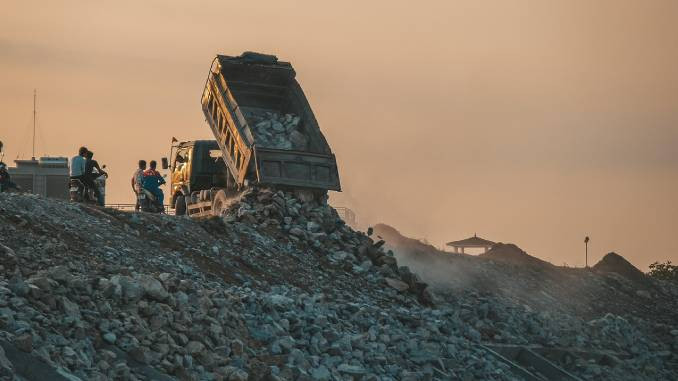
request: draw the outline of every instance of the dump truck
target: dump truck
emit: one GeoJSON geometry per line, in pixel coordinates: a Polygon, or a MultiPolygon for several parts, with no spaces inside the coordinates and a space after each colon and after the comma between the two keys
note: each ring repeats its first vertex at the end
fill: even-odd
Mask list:
{"type": "Polygon", "coordinates": [[[280,62],[276,56],[249,52],[237,56],[218,55],[212,62],[201,98],[201,105],[206,121],[216,140],[173,141],[169,163],[163,159],[163,165],[171,170],[170,186],[171,190],[170,205],[177,215],[201,216],[220,215],[231,198],[248,187],[264,186],[301,192],[307,197],[326,198],[328,190],[341,191],[336,159],[320,128],[302,88],[296,80],[296,74],[290,62],[280,62]]]}

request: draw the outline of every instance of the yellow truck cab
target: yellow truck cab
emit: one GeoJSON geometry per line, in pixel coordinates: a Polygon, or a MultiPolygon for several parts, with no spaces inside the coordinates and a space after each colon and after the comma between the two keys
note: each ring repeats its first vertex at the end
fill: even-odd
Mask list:
{"type": "Polygon", "coordinates": [[[199,140],[178,143],[172,147],[172,154],[170,162],[170,187],[171,191],[170,204],[178,215],[186,214],[186,203],[191,194],[195,194],[195,198],[201,198],[200,194],[215,188],[228,188],[231,177],[221,156],[218,144],[213,140],[199,140]]]}

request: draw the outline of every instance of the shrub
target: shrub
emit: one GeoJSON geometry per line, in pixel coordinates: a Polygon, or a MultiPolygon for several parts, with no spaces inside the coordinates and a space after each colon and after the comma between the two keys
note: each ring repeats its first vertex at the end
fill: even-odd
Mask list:
{"type": "Polygon", "coordinates": [[[648,273],[648,275],[654,278],[673,282],[678,283],[678,265],[672,265],[671,261],[668,261],[664,263],[654,262],[649,266],[650,270],[648,273]]]}

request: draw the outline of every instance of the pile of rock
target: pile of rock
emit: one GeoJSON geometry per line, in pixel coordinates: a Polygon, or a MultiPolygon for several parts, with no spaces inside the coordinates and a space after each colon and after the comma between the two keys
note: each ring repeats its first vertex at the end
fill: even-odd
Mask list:
{"type": "MultiPolygon", "coordinates": [[[[184,377],[192,377],[209,371],[216,375],[237,372],[229,367],[232,349],[243,345],[237,338],[247,336],[242,319],[234,310],[235,301],[230,295],[211,288],[209,282],[200,283],[178,278],[171,273],[162,273],[158,277],[134,272],[129,275],[120,275],[124,269],[112,267],[103,268],[99,271],[76,269],[64,266],[56,266],[37,272],[24,281],[18,271],[8,283],[0,282],[0,292],[10,291],[0,309],[2,337],[22,351],[31,354],[42,363],[64,373],[75,371],[74,377],[91,380],[116,379],[136,379],[142,375],[149,379],[162,379],[164,373],[184,377]]],[[[236,370],[240,376],[231,379],[247,379],[242,370],[236,370]]]]}
{"type": "MultiPolygon", "coordinates": [[[[419,305],[408,291],[427,288],[412,273],[401,268],[372,239],[345,226],[331,207],[313,200],[303,201],[292,194],[261,189],[248,191],[225,218],[201,221],[103,210],[23,195],[1,195],[0,221],[5,227],[0,250],[2,270],[0,277],[0,339],[45,372],[72,380],[135,379],[292,379],[311,376],[317,379],[375,378],[380,374],[395,378],[418,379],[427,374],[455,374],[456,345],[463,345],[469,362],[480,361],[481,350],[425,330],[411,331],[410,325],[422,318],[409,317],[409,309],[419,305]],[[434,336],[438,355],[411,361],[410,352],[433,346],[428,340],[434,336]],[[411,285],[398,290],[389,287],[382,272],[389,274],[393,283],[402,273],[411,285]],[[87,233],[78,227],[91,226],[87,233]]],[[[3,373],[22,375],[22,363],[8,354],[0,357],[3,373]]],[[[470,374],[490,374],[495,368],[484,366],[470,374]]]]}
{"type": "Polygon", "coordinates": [[[374,242],[370,237],[371,229],[367,235],[353,230],[339,217],[335,209],[328,205],[323,197],[297,197],[296,193],[266,188],[252,188],[245,191],[236,202],[232,204],[225,218],[226,222],[240,221],[259,227],[272,227],[284,233],[293,241],[302,243],[322,251],[330,262],[342,264],[350,271],[356,274],[369,274],[370,270],[378,272],[387,285],[401,292],[408,292],[417,296],[422,303],[429,304],[433,303],[433,298],[424,282],[406,266],[399,267],[392,251],[386,251],[383,247],[385,242],[381,240],[374,242]]]}
{"type": "Polygon", "coordinates": [[[352,231],[322,199],[267,189],[251,189],[231,205],[224,217],[199,220],[161,215],[139,214],[82,206],[33,196],[0,194],[0,334],[0,379],[103,380],[107,379],[152,380],[518,380],[511,367],[491,355],[481,344],[496,343],[606,353],[605,361],[582,357],[561,365],[584,379],[675,379],[678,331],[672,322],[661,326],[612,314],[594,320],[532,308],[507,296],[467,290],[433,296],[419,277],[397,263],[382,241],[372,241],[371,234],[352,231]]]}
{"type": "Polygon", "coordinates": [[[294,150],[307,151],[309,143],[308,139],[304,134],[301,125],[301,121],[300,117],[292,114],[280,114],[275,112],[264,110],[248,108],[242,108],[243,115],[247,120],[255,139],[255,143],[261,147],[288,150],[294,150]]]}
{"type": "Polygon", "coordinates": [[[641,283],[647,283],[647,276],[624,258],[616,253],[612,252],[607,254],[597,263],[592,268],[594,271],[602,273],[616,273],[628,279],[641,283]]]}

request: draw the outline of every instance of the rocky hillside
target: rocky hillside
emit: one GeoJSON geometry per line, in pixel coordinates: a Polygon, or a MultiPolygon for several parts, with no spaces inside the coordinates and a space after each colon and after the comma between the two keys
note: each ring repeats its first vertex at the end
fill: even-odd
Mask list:
{"type": "MultiPolygon", "coordinates": [[[[502,317],[482,320],[471,319],[479,328],[483,341],[537,344],[557,350],[564,349],[589,353],[603,351],[618,358],[615,366],[593,367],[603,379],[675,379],[678,367],[678,289],[672,284],[651,279],[618,254],[610,253],[591,269],[573,268],[555,266],[530,255],[515,245],[499,243],[486,253],[478,256],[442,252],[432,246],[404,236],[391,226],[381,224],[374,226],[374,234],[387,242],[386,247],[394,252],[399,264],[408,266],[430,285],[437,302],[447,305],[456,300],[462,310],[494,309],[502,317]],[[636,361],[646,361],[650,359],[655,365],[631,366],[639,370],[635,375],[615,373],[636,361]],[[668,373],[655,372],[662,368],[668,373]]],[[[559,364],[586,379],[586,370],[583,375],[575,362],[559,364]]]]}
{"type": "MultiPolygon", "coordinates": [[[[523,369],[498,352],[497,345],[527,347],[544,355],[575,379],[676,379],[677,321],[650,320],[630,308],[627,315],[615,309],[605,315],[592,308],[589,316],[564,308],[538,309],[533,299],[503,290],[501,282],[538,279],[542,270],[530,270],[486,258],[487,270],[466,273],[465,285],[454,288],[430,276],[430,287],[420,279],[430,273],[415,274],[405,265],[408,255],[398,259],[386,247],[389,243],[346,227],[331,207],[302,201],[292,194],[261,189],[242,194],[223,217],[197,220],[171,216],[129,213],[74,204],[27,195],[0,194],[0,380],[503,380],[548,379],[540,369],[523,369]],[[489,287],[486,280],[501,272],[506,274],[489,287]]],[[[613,295],[625,293],[626,282],[622,276],[587,274],[596,280],[584,295],[603,290],[613,295]]],[[[645,296],[647,306],[676,291],[653,283],[642,297],[634,294],[617,302],[621,305],[645,296]]],[[[562,294],[547,294],[553,306],[562,294]]],[[[450,268],[471,269],[475,266],[446,264],[450,268]]],[[[655,312],[669,318],[661,308],[655,312]]]]}

